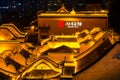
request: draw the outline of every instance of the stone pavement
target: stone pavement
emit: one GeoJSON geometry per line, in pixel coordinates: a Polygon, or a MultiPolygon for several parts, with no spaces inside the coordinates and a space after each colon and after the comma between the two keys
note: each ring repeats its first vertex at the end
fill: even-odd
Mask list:
{"type": "Polygon", "coordinates": [[[106,55],[94,64],[92,65],[88,68],[83,71],[78,73],[79,74],[74,75],[74,76],[73,80],[120,80],[120,43],[119,43],[115,45],[106,55]]]}

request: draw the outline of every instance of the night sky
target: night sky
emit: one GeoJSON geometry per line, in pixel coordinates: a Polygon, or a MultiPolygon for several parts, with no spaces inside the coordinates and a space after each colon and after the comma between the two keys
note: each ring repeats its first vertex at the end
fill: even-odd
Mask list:
{"type": "Polygon", "coordinates": [[[120,1],[118,0],[111,0],[111,5],[109,9],[109,22],[110,28],[113,28],[116,32],[120,34],[120,9],[119,4],[120,6],[120,1]]]}

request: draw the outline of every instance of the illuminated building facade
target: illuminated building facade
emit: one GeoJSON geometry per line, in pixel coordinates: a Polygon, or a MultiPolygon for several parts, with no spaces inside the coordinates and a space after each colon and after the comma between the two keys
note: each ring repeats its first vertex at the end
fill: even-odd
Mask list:
{"type": "Polygon", "coordinates": [[[64,4],[61,8],[56,11],[53,12],[49,11],[45,13],[40,12],[39,14],[38,12],[38,25],[39,27],[44,26],[48,26],[50,27],[49,32],[51,34],[70,34],[74,33],[78,31],[80,31],[84,29],[92,29],[94,27],[100,27],[105,30],[109,29],[108,28],[108,27],[107,23],[108,25],[107,11],[85,11],[77,12],[73,9],[72,11],[68,11],[65,7],[64,4]]]}
{"type": "Polygon", "coordinates": [[[26,30],[26,32],[22,32],[13,24],[4,24],[0,26],[0,45],[2,44],[2,46],[0,46],[0,75],[1,79],[5,79],[20,80],[25,80],[33,79],[41,80],[39,79],[48,80],[52,79],[59,80],[66,80],[70,79],[71,80],[75,80],[74,77],[76,77],[79,73],[87,68],[93,64],[105,55],[107,55],[108,51],[110,51],[114,45],[119,43],[119,36],[114,36],[112,31],[108,29],[107,20],[107,13],[105,12],[97,12],[75,13],[74,9],[70,12],[65,9],[64,4],[55,14],[54,12],[48,15],[48,13],[42,13],[38,14],[38,18],[37,19],[38,23],[37,27],[36,25],[32,25],[31,24],[30,29],[26,30]]]}

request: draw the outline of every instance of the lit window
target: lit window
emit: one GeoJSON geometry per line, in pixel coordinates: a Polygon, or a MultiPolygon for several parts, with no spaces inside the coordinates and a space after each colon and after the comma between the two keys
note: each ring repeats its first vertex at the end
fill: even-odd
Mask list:
{"type": "Polygon", "coordinates": [[[12,16],[13,19],[15,16],[12,16]]]}
{"type": "Polygon", "coordinates": [[[22,18],[22,16],[19,16],[19,18],[22,18]]]}
{"type": "Polygon", "coordinates": [[[18,5],[21,5],[21,3],[18,3],[18,5]]]}
{"type": "Polygon", "coordinates": [[[16,6],[13,6],[13,8],[16,8],[16,6]]]}

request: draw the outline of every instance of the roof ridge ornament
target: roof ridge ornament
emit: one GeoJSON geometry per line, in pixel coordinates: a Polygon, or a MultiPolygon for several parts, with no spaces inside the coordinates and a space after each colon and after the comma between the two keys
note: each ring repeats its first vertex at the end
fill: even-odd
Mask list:
{"type": "Polygon", "coordinates": [[[56,11],[60,13],[63,12],[69,12],[65,7],[65,6],[66,5],[62,4],[61,8],[56,11]]]}
{"type": "Polygon", "coordinates": [[[74,8],[72,8],[72,12],[71,10],[70,14],[76,14],[76,10],[75,12],[74,8]]]}

